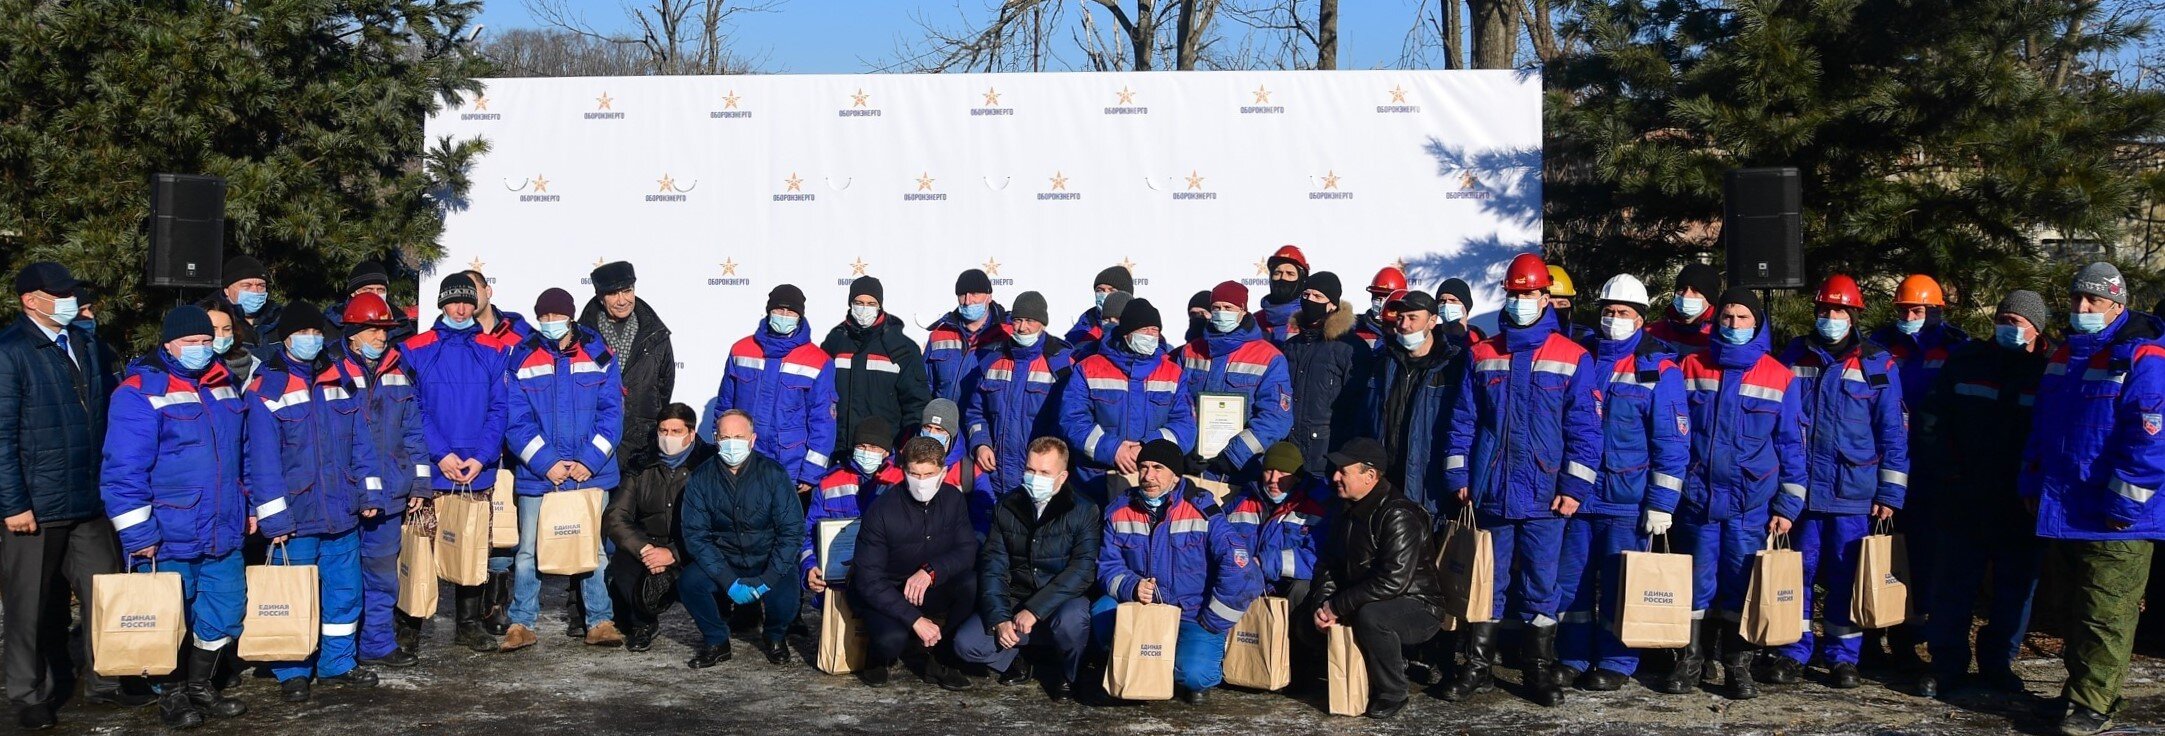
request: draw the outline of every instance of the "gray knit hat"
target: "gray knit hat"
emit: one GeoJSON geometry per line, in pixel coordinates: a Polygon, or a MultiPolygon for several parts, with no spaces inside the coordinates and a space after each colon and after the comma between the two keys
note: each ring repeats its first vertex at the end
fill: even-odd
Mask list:
{"type": "Polygon", "coordinates": [[[2076,274],[2070,292],[2076,295],[2092,295],[2125,305],[2128,297],[2125,282],[2120,271],[2112,263],[2100,261],[2091,263],[2085,266],[2076,274]]]}
{"type": "Polygon", "coordinates": [[[1050,321],[1046,301],[1042,295],[1034,291],[1026,291],[1019,295],[1016,299],[1010,313],[1010,318],[1025,318],[1034,320],[1040,323],[1046,323],[1050,321]]]}
{"type": "Polygon", "coordinates": [[[939,427],[948,433],[951,443],[962,436],[960,410],[953,401],[945,398],[934,398],[926,404],[922,414],[922,427],[939,427]]]}
{"type": "Polygon", "coordinates": [[[1107,295],[1100,312],[1103,318],[1118,319],[1128,302],[1133,299],[1133,295],[1126,291],[1116,291],[1107,295]]]}
{"type": "Polygon", "coordinates": [[[2035,329],[2044,330],[2050,324],[2051,312],[2041,295],[2029,290],[2014,290],[2005,295],[1997,307],[1996,314],[2014,314],[2028,320],[2035,329]]]}

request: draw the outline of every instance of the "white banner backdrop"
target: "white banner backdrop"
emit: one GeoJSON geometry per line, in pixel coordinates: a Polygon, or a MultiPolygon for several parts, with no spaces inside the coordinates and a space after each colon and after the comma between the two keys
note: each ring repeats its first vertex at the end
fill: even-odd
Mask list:
{"type": "Polygon", "coordinates": [[[447,254],[420,283],[423,321],[431,320],[440,275],[473,266],[489,276],[504,309],[527,314],[539,292],[553,285],[590,298],[585,276],[599,262],[628,259],[639,271],[638,291],[670,325],[681,369],[675,398],[699,407],[716,389],[729,345],[755,328],[770,288],[788,282],[805,290],[815,343],[845,316],[848,283],[862,273],[882,279],[888,310],[922,328],[954,305],[952,285],[965,268],[986,269],[1003,305],[1027,289],[1046,296],[1057,335],[1091,304],[1092,278],[1107,265],[1127,264],[1176,337],[1189,295],[1227,279],[1244,280],[1262,298],[1265,258],[1282,244],[1299,244],[1316,269],[1337,272],[1356,308],[1366,309],[1364,286],[1381,266],[1402,262],[1417,289],[1456,275],[1474,284],[1477,314],[1494,311],[1502,266],[1514,253],[1538,250],[1540,227],[1540,78],[1511,70],[568,78],[491,80],[484,95],[428,119],[428,139],[484,137],[493,148],[474,165],[469,198],[451,204],[442,244],[447,254]]]}

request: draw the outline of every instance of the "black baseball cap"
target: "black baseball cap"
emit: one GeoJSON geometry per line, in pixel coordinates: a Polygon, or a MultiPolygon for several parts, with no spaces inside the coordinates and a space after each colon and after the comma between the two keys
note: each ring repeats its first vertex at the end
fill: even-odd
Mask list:
{"type": "Polygon", "coordinates": [[[18,295],[41,291],[56,296],[67,296],[73,294],[79,283],[63,264],[50,261],[42,261],[29,264],[21,270],[15,280],[15,290],[18,295]]]}

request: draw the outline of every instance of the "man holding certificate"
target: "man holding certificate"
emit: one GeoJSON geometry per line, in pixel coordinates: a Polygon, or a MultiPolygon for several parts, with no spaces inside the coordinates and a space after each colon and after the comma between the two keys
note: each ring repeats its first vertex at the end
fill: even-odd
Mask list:
{"type": "Polygon", "coordinates": [[[1203,335],[1190,341],[1180,352],[1185,385],[1198,404],[1198,436],[1193,463],[1205,467],[1209,477],[1222,481],[1258,463],[1266,448],[1287,437],[1292,427],[1292,383],[1284,355],[1264,334],[1248,311],[1248,289],[1235,281],[1225,281],[1212,289],[1208,325],[1203,335]]]}

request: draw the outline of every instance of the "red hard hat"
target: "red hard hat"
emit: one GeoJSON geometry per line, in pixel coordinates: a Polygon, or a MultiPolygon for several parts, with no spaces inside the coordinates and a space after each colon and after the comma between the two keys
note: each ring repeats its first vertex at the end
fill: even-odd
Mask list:
{"type": "Polygon", "coordinates": [[[1385,296],[1394,291],[1407,289],[1407,280],[1402,270],[1394,266],[1387,266],[1376,273],[1367,289],[1370,294],[1377,296],[1385,296]]]}
{"type": "Polygon", "coordinates": [[[397,323],[388,305],[383,298],[371,292],[362,292],[352,297],[345,306],[341,315],[341,322],[350,326],[386,328],[396,327],[397,323]]]}
{"type": "Polygon", "coordinates": [[[1390,306],[1405,298],[1409,293],[1407,289],[1401,288],[1391,292],[1385,299],[1385,306],[1379,315],[1386,326],[1396,322],[1397,318],[1397,311],[1390,306]]]}
{"type": "Polygon", "coordinates": [[[1552,284],[1551,275],[1546,264],[1538,255],[1527,253],[1516,256],[1510,263],[1502,286],[1506,292],[1519,292],[1548,289],[1552,284]]]}
{"type": "Polygon", "coordinates": [[[1825,281],[1815,297],[1815,304],[1820,304],[1860,310],[1864,308],[1864,300],[1857,284],[1850,276],[1843,274],[1834,274],[1825,281]]]}
{"type": "Polygon", "coordinates": [[[1302,252],[1297,246],[1289,244],[1278,248],[1267,261],[1267,265],[1275,268],[1276,262],[1282,260],[1291,262],[1298,266],[1303,273],[1310,271],[1309,263],[1302,252]]]}

